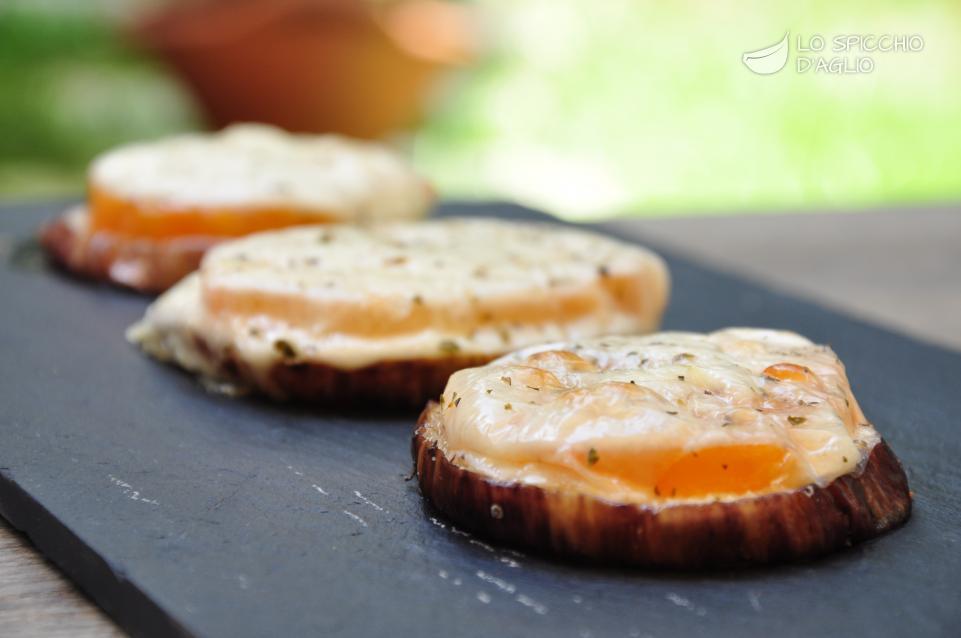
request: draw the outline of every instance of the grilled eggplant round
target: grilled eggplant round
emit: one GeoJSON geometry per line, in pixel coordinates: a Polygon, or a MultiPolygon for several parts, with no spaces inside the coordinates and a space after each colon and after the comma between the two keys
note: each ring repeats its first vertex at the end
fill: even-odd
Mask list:
{"type": "Polygon", "coordinates": [[[280,399],[291,398],[323,402],[422,405],[440,393],[452,371],[486,363],[520,346],[571,336],[647,332],[656,329],[668,295],[668,271],[660,258],[647,250],[583,231],[548,225],[484,219],[448,219],[411,223],[307,226],[256,234],[211,248],[198,269],[161,296],[127,335],[150,355],[177,364],[208,379],[224,381],[280,399]]]}
{"type": "Polygon", "coordinates": [[[270,229],[324,223],[412,220],[423,217],[433,202],[434,190],[403,159],[384,146],[331,135],[318,136],[289,134],[268,125],[234,125],[218,133],[189,134],[122,146],[97,157],[88,169],[88,195],[85,205],[73,208],[40,229],[41,242],[54,261],[68,271],[87,278],[108,281],[143,292],[162,292],[198,267],[205,251],[218,242],[270,229]]]}
{"type": "Polygon", "coordinates": [[[452,376],[440,403],[431,402],[420,417],[412,448],[420,489],[436,509],[460,526],[485,537],[538,552],[603,563],[677,569],[773,563],[814,557],[880,534],[903,523],[911,513],[911,497],[904,472],[894,453],[867,422],[851,395],[842,366],[832,351],[791,333],[737,329],[706,335],[671,333],[536,347],[452,376]]]}

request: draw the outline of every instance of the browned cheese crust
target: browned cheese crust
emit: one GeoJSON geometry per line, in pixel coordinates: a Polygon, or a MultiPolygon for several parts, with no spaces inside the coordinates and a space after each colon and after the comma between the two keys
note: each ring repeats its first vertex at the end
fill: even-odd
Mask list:
{"type": "Polygon", "coordinates": [[[422,412],[411,446],[421,492],[440,512],[465,529],[488,538],[539,552],[599,563],[675,569],[691,569],[780,562],[811,558],[853,543],[869,539],[903,523],[911,513],[911,499],[906,476],[897,458],[883,440],[874,446],[862,471],[842,476],[824,487],[810,486],[802,490],[713,503],[668,505],[656,510],[632,504],[613,503],[589,495],[544,489],[533,485],[498,482],[454,464],[425,433],[424,424],[440,406],[432,401],[422,412]]]}
{"type": "Polygon", "coordinates": [[[128,238],[107,232],[90,232],[85,224],[72,223],[69,212],[42,226],[39,236],[40,243],[50,257],[57,265],[74,274],[89,279],[108,282],[149,294],[163,292],[198,267],[206,250],[218,241],[214,237],[190,237],[161,241],[128,238]]]}

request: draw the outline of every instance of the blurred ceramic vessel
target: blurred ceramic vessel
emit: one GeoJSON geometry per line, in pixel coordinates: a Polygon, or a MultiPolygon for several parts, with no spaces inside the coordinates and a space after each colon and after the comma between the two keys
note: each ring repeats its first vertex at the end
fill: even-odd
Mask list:
{"type": "Polygon", "coordinates": [[[171,4],[136,24],[133,34],[138,43],[162,57],[182,78],[201,104],[210,124],[217,127],[240,121],[265,122],[298,132],[336,132],[360,138],[378,138],[413,126],[422,116],[428,92],[443,70],[466,62],[471,55],[470,17],[461,6],[435,0],[403,0],[375,3],[358,0],[203,0],[171,4]]]}

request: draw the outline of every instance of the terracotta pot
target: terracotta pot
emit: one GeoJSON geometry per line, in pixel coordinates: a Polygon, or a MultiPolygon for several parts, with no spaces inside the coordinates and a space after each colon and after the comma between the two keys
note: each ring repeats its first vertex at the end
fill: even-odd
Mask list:
{"type": "Polygon", "coordinates": [[[377,138],[414,125],[422,115],[426,94],[440,71],[469,59],[469,22],[464,9],[451,3],[426,0],[408,0],[374,5],[358,0],[217,0],[174,4],[137,25],[133,32],[139,43],[153,51],[173,67],[193,91],[212,125],[218,127],[237,121],[256,121],[274,124],[296,132],[337,132],[364,138],[377,138]]]}

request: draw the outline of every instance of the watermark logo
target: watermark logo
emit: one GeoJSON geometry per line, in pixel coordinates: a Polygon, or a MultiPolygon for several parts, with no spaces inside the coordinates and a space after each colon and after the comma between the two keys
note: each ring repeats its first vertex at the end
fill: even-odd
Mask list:
{"type": "Polygon", "coordinates": [[[782,69],[787,63],[789,51],[789,33],[785,33],[783,39],[779,42],[765,48],[743,54],[742,61],[752,72],[763,75],[767,75],[776,73],[782,69]]]}
{"type": "MultiPolygon", "coordinates": [[[[924,50],[924,38],[919,34],[839,34],[828,37],[815,33],[806,38],[801,35],[795,35],[795,69],[796,73],[857,74],[866,74],[875,71],[877,54],[905,53],[916,53],[924,50]]],[[[755,74],[768,75],[781,71],[787,64],[790,46],[788,32],[781,41],[765,48],[742,54],[742,63],[755,74]]]]}

